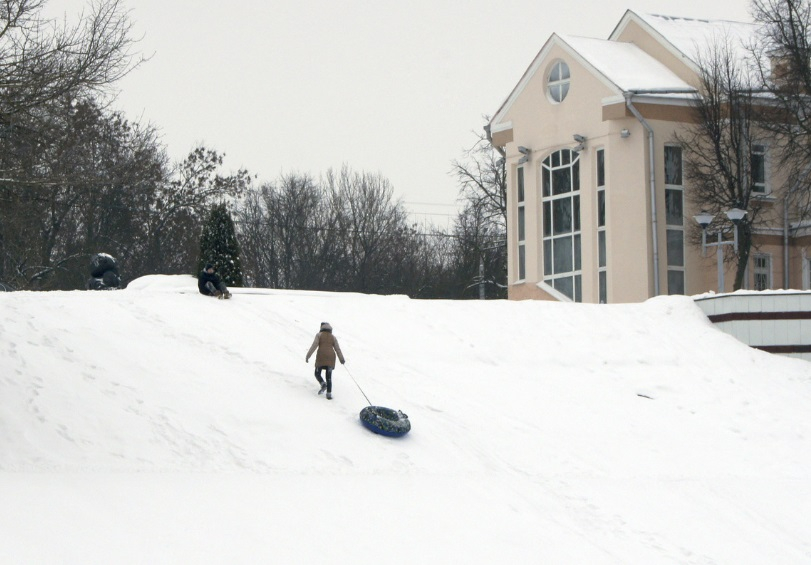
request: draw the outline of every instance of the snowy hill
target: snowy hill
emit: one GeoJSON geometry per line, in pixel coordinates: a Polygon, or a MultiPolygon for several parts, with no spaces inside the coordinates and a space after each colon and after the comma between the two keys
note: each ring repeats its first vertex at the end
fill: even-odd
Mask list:
{"type": "Polygon", "coordinates": [[[134,281],[127,290],[111,292],[0,293],[0,548],[1,563],[290,563],[337,564],[366,562],[500,564],[808,564],[811,555],[811,363],[759,353],[714,329],[688,297],[661,297],[642,304],[597,306],[528,302],[424,301],[354,294],[235,289],[231,302],[198,296],[192,277],[151,276],[134,281]],[[348,361],[334,372],[334,400],[316,395],[318,386],[303,358],[322,320],[331,322],[348,361]],[[399,440],[374,435],[360,425],[357,414],[368,402],[407,412],[413,431],[399,440]]]}

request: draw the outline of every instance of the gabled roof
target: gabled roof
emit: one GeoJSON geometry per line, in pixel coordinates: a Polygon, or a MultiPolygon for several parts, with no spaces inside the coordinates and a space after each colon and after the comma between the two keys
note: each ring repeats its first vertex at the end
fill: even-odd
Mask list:
{"type": "Polygon", "coordinates": [[[656,15],[640,15],[628,10],[607,40],[553,34],[536,56],[518,83],[491,120],[491,126],[497,125],[539,69],[551,49],[556,45],[567,51],[585,67],[589,69],[618,95],[624,92],[641,91],[650,92],[695,91],[692,87],[663,64],[632,43],[617,41],[629,22],[636,22],[654,39],[696,71],[702,53],[708,53],[709,48],[723,40],[733,48],[733,53],[743,61],[749,53],[747,47],[755,37],[757,26],[747,23],[717,20],[705,20],[656,15]]]}
{"type": "Polygon", "coordinates": [[[583,66],[588,69],[617,95],[630,91],[694,91],[694,89],[664,65],[633,44],[615,41],[553,34],[534,59],[516,86],[491,120],[491,125],[498,123],[539,69],[551,49],[556,46],[566,51],[583,66]]]}
{"type": "Polygon", "coordinates": [[[653,91],[678,90],[693,91],[693,88],[662,63],[633,44],[614,41],[572,36],[559,36],[587,62],[590,67],[616,87],[618,93],[636,91],[653,91]]]}
{"type": "Polygon", "coordinates": [[[711,51],[713,47],[723,43],[729,45],[731,52],[739,62],[744,62],[750,54],[748,48],[756,38],[758,26],[752,23],[721,20],[698,19],[652,14],[638,14],[628,9],[608,39],[616,41],[630,22],[636,22],[663,45],[679,57],[686,60],[694,70],[698,70],[698,62],[711,51]]]}

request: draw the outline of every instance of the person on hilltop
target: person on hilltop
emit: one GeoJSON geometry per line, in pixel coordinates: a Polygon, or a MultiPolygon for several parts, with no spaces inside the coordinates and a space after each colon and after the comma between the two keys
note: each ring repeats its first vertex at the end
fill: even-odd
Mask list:
{"type": "Polygon", "coordinates": [[[198,288],[200,293],[209,296],[216,297],[220,299],[227,299],[231,298],[231,294],[224,283],[216,272],[215,266],[211,263],[207,263],[201,272],[198,277],[198,288]]]}
{"type": "Polygon", "coordinates": [[[326,399],[332,399],[332,372],[335,366],[336,353],[342,365],[345,364],[345,359],[339,346],[337,338],[333,335],[331,325],[326,322],[322,322],[311,346],[305,357],[305,362],[309,362],[309,358],[317,350],[315,362],[315,376],[320,385],[319,395],[326,391],[326,399]],[[326,382],[321,376],[322,371],[325,371],[326,382]]]}

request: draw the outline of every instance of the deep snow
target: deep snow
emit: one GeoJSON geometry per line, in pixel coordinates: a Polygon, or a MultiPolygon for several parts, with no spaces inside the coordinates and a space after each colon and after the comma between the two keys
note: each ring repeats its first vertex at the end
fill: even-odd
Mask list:
{"type": "Polygon", "coordinates": [[[356,563],[360,562],[514,564],[808,564],[811,554],[811,363],[757,352],[713,328],[689,297],[660,297],[637,305],[577,305],[540,302],[419,301],[400,297],[235,288],[231,302],[199,296],[192,277],[149,276],[132,282],[127,290],[103,292],[0,293],[0,563],[356,563]],[[322,397],[304,356],[322,320],[332,323],[348,363],[334,371],[334,401],[322,397]],[[360,424],[357,414],[367,403],[363,393],[374,403],[407,412],[413,431],[399,440],[373,435],[360,424]]]}

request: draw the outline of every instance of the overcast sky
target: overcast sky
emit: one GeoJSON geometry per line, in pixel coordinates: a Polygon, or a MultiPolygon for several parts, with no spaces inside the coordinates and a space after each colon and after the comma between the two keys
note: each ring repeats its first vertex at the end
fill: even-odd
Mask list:
{"type": "MultiPolygon", "coordinates": [[[[451,162],[476,140],[472,131],[481,131],[484,114],[493,115],[547,39],[554,32],[606,39],[626,10],[679,16],[749,21],[748,0],[646,0],[582,0],[576,3],[544,0],[222,0],[123,0],[130,11],[141,51],[152,58],[120,83],[118,106],[129,117],[158,125],[171,156],[179,161],[199,142],[225,153],[228,168],[245,167],[264,181],[274,180],[283,172],[305,172],[317,175],[346,163],[356,170],[378,172],[389,179],[417,220],[431,220],[446,226],[459,190],[450,172],[451,162]]],[[[83,0],[51,0],[50,11],[71,17],[85,4],[83,0]]]]}

